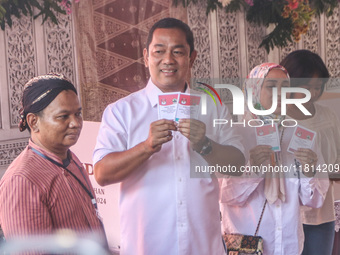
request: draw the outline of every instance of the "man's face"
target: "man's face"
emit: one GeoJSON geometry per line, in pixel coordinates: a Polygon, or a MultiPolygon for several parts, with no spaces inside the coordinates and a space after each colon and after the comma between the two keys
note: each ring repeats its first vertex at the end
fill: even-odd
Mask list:
{"type": "Polygon", "coordinates": [[[38,116],[37,125],[37,130],[32,130],[34,133],[34,142],[59,156],[66,155],[68,149],[77,142],[82,128],[82,123],[83,123],[80,103],[76,94],[70,90],[64,90],[45,108],[40,116],[38,116]]]}
{"type": "Polygon", "coordinates": [[[190,56],[190,47],[187,42],[185,33],[181,30],[176,28],[164,29],[166,28],[159,28],[154,31],[152,40],[149,46],[149,51],[144,49],[144,54],[145,66],[149,68],[152,82],[160,89],[164,92],[184,91],[186,79],[189,71],[192,66],[196,56],[195,50],[190,56]]]}

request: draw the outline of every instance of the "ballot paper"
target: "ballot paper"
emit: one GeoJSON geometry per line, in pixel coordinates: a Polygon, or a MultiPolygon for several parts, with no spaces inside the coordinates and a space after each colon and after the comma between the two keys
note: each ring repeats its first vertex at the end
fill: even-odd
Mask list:
{"type": "Polygon", "coordinates": [[[198,118],[201,97],[197,95],[188,94],[182,93],[180,93],[175,117],[175,121],[179,121],[179,119],[187,119],[191,118],[196,119],[198,118]]]}
{"type": "Polygon", "coordinates": [[[166,119],[178,121],[180,119],[187,118],[185,119],[193,118],[197,119],[200,109],[200,102],[201,98],[199,95],[195,95],[183,93],[165,93],[158,96],[158,115],[159,119],[166,119]]]}
{"type": "Polygon", "coordinates": [[[161,119],[165,119],[174,120],[176,115],[177,107],[178,103],[179,93],[163,93],[165,94],[160,94],[158,97],[159,102],[158,105],[158,118],[161,119]]]}
{"type": "Polygon", "coordinates": [[[256,137],[257,145],[269,145],[273,148],[270,148],[274,151],[279,151],[281,150],[280,146],[280,142],[278,129],[278,125],[275,123],[271,124],[264,125],[260,127],[256,127],[256,137]]]}
{"type": "Polygon", "coordinates": [[[293,135],[291,139],[287,151],[293,153],[299,148],[304,148],[311,149],[314,143],[316,135],[316,132],[308,129],[304,127],[297,125],[295,128],[293,135]]]}

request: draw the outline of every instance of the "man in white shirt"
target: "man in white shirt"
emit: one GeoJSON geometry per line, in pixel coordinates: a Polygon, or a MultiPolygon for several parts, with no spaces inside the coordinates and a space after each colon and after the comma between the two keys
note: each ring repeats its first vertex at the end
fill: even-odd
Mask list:
{"type": "Polygon", "coordinates": [[[218,183],[213,174],[205,173],[199,176],[204,178],[193,178],[192,168],[194,163],[201,166],[214,165],[232,165],[239,166],[244,163],[243,149],[238,138],[226,124],[213,127],[213,118],[225,119],[229,117],[228,109],[224,106],[209,107],[207,115],[202,115],[197,119],[182,119],[177,123],[171,120],[157,119],[158,95],[167,92],[189,92],[186,79],[196,57],[192,32],[186,24],[179,20],[170,17],[157,22],[150,30],[144,56],[145,64],[149,69],[151,77],[146,87],[108,106],[104,113],[94,153],[94,173],[98,184],[103,185],[121,182],[121,195],[120,199],[121,217],[121,254],[127,255],[145,254],[149,255],[158,254],[205,254],[223,255],[224,251],[221,237],[218,198],[219,194],[218,183]]]}

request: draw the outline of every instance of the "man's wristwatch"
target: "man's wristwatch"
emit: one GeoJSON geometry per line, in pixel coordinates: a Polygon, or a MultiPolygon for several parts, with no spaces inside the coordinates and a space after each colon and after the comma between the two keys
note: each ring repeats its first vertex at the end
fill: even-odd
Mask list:
{"type": "Polygon", "coordinates": [[[210,154],[212,151],[212,147],[211,140],[207,137],[206,136],[205,142],[203,144],[202,148],[198,153],[202,156],[204,156],[210,154]]]}

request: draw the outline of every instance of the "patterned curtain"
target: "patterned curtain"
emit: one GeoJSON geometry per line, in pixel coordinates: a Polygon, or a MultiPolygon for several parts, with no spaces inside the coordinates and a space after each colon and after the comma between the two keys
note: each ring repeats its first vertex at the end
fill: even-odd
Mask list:
{"type": "Polygon", "coordinates": [[[150,28],[156,21],[166,17],[176,17],[186,22],[186,13],[184,8],[173,8],[171,0],[83,0],[76,6],[75,15],[75,28],[78,56],[78,70],[82,101],[84,111],[84,119],[90,121],[100,121],[102,113],[107,105],[127,95],[144,87],[149,77],[148,70],[145,68],[143,58],[143,50],[145,46],[147,35],[150,28]]]}

